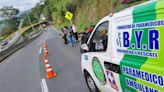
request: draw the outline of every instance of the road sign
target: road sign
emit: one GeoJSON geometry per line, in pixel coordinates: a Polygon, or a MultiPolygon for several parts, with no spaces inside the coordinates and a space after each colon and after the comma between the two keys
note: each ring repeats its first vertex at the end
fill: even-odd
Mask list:
{"type": "Polygon", "coordinates": [[[66,19],[71,20],[72,20],[73,16],[73,13],[72,13],[68,11],[67,10],[65,17],[66,19]]]}

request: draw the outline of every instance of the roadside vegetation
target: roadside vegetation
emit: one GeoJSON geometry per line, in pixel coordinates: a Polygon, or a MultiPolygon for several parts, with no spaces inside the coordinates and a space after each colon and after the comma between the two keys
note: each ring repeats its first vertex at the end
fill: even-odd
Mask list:
{"type": "Polygon", "coordinates": [[[5,6],[1,8],[0,11],[0,17],[4,18],[0,23],[0,25],[3,25],[3,28],[1,30],[1,38],[5,38],[6,37],[10,34],[17,30],[18,28],[18,26],[20,22],[18,17],[16,16],[19,12],[19,10],[15,8],[14,8],[11,6],[5,6]]]}
{"type": "MultiPolygon", "coordinates": [[[[95,24],[102,18],[115,10],[116,12],[122,10],[126,8],[125,5],[121,4],[120,1],[121,0],[45,0],[44,4],[41,4],[39,3],[33,8],[19,17],[15,16],[19,13],[19,10],[14,8],[11,6],[6,7],[6,6],[0,9],[0,15],[1,17],[5,17],[5,20],[2,22],[1,20],[0,24],[5,24],[6,26],[5,25],[2,32],[1,30],[1,36],[0,40],[1,42],[2,38],[6,38],[9,35],[17,30],[20,23],[20,19],[24,19],[22,27],[28,26],[32,23],[36,23],[40,21],[42,21],[41,16],[42,14],[47,19],[45,20],[51,21],[55,24],[53,25],[59,29],[66,25],[69,26],[71,25],[70,21],[66,20],[64,17],[67,11],[69,11],[73,13],[74,15],[72,22],[76,25],[79,32],[81,32],[85,31],[85,29],[91,25],[95,24]],[[9,12],[12,11],[11,13],[9,12]]],[[[134,0],[137,1],[129,4],[128,5],[129,7],[143,2],[147,1],[149,0],[134,0]]]]}
{"type": "Polygon", "coordinates": [[[44,8],[43,9],[44,6],[39,4],[38,3],[35,7],[30,10],[30,12],[25,13],[23,17],[24,21],[23,23],[23,27],[31,25],[31,23],[34,24],[32,23],[36,23],[40,21],[40,17],[42,13],[44,8]]]}
{"type": "MultiPolygon", "coordinates": [[[[115,10],[118,11],[119,11],[126,8],[125,5],[121,4],[120,0],[45,0],[45,2],[43,12],[46,17],[48,20],[52,20],[57,28],[60,29],[65,25],[70,25],[70,22],[64,18],[66,11],[69,11],[73,13],[74,15],[72,22],[77,26],[79,32],[83,32],[85,28],[89,27],[90,25],[95,24],[102,18],[115,10]]],[[[149,0],[135,0],[136,1],[127,5],[129,6],[131,6],[144,2],[149,0]]]]}
{"type": "Polygon", "coordinates": [[[16,31],[20,28],[22,28],[38,22],[40,21],[40,15],[42,14],[43,10],[43,6],[38,4],[35,7],[30,10],[26,11],[20,13],[20,11],[12,6],[5,6],[0,9],[0,17],[3,18],[0,22],[0,42],[1,42],[7,38],[16,31]],[[21,21],[22,19],[22,26],[20,26],[21,21]]]}

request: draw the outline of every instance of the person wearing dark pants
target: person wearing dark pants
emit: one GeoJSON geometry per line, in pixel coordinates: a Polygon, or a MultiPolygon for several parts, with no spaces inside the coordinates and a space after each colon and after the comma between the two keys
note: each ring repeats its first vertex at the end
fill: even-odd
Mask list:
{"type": "Polygon", "coordinates": [[[64,35],[63,37],[65,45],[66,44],[68,44],[67,33],[68,35],[68,27],[66,25],[62,30],[62,31],[64,35]]]}
{"type": "Polygon", "coordinates": [[[77,42],[79,42],[78,39],[78,33],[76,32],[77,33],[73,33],[77,42]]]}
{"type": "Polygon", "coordinates": [[[67,44],[68,44],[68,41],[66,36],[68,35],[64,34],[63,39],[64,39],[64,43],[67,44]]]}

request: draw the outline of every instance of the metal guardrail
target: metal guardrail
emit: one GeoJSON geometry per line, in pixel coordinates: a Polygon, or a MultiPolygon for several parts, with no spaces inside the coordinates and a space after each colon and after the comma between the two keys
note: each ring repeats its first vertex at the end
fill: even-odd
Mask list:
{"type": "Polygon", "coordinates": [[[13,42],[8,42],[10,43],[4,46],[0,47],[0,54],[3,50],[4,51],[9,48],[17,42],[20,38],[23,33],[29,29],[33,27],[35,27],[43,23],[47,23],[47,21],[41,21],[43,22],[36,23],[31,25],[18,30],[10,35],[10,36],[7,37],[6,40],[10,38],[8,37],[14,36],[16,32],[20,34],[16,35],[19,37],[16,37],[16,38],[11,41],[13,42]]]}
{"type": "Polygon", "coordinates": [[[0,52],[4,51],[13,45],[20,39],[21,35],[20,35],[14,39],[13,40],[11,43],[9,42],[10,43],[4,46],[2,46],[4,47],[0,49],[0,52]]]}
{"type": "Polygon", "coordinates": [[[30,39],[27,39],[22,42],[19,43],[12,46],[1,52],[0,53],[0,62],[1,62],[9,56],[20,49],[28,44],[39,37],[40,37],[40,36],[43,32],[44,31],[41,32],[36,36],[30,39]]]}

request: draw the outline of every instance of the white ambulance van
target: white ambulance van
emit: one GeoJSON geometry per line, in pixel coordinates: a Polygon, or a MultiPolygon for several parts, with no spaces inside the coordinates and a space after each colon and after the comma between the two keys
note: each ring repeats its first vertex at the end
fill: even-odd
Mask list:
{"type": "Polygon", "coordinates": [[[86,82],[91,92],[164,92],[164,0],[156,1],[149,1],[145,3],[129,8],[117,13],[104,17],[96,26],[87,43],[81,45],[81,49],[83,52],[81,58],[81,64],[82,72],[85,76],[86,82]]]}

